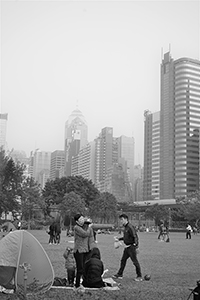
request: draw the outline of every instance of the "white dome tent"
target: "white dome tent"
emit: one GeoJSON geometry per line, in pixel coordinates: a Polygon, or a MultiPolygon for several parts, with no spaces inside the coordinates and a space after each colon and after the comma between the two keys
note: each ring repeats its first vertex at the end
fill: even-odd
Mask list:
{"type": "Polygon", "coordinates": [[[50,260],[42,246],[36,238],[31,234],[28,231],[22,230],[17,231],[17,230],[7,234],[7,235],[0,240],[0,285],[6,289],[21,290],[25,295],[34,293],[43,292],[47,290],[52,286],[54,279],[54,271],[50,260]]]}

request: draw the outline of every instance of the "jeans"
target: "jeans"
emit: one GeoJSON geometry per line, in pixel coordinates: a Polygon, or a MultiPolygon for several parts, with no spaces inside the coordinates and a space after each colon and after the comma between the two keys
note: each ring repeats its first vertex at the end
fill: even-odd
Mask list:
{"type": "Polygon", "coordinates": [[[124,249],[123,255],[121,261],[120,268],[118,272],[118,275],[122,276],[126,265],[127,259],[130,257],[136,269],[137,278],[138,277],[142,277],[140,265],[137,259],[137,257],[136,248],[132,245],[124,249]]]}
{"type": "Polygon", "coordinates": [[[188,231],[186,233],[186,239],[189,239],[187,238],[191,239],[191,233],[192,232],[188,231]]]}
{"type": "Polygon", "coordinates": [[[77,271],[76,272],[76,279],[75,286],[76,288],[80,286],[80,280],[83,274],[83,270],[85,261],[87,254],[88,253],[79,253],[77,250],[75,254],[74,252],[74,256],[75,258],[77,271]]]}

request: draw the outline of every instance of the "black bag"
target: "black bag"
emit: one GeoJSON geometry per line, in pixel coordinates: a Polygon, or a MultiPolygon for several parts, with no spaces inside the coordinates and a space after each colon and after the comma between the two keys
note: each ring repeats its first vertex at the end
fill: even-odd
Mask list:
{"type": "Polygon", "coordinates": [[[54,279],[53,286],[67,286],[67,282],[66,278],[62,278],[56,277],[54,279]]]}

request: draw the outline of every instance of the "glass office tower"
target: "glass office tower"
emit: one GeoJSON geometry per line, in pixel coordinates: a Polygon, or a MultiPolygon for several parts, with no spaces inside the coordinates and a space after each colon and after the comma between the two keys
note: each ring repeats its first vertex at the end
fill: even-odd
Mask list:
{"type": "Polygon", "coordinates": [[[200,61],[189,58],[181,58],[173,61],[169,52],[164,54],[164,58],[161,65],[161,103],[160,126],[160,198],[163,199],[175,198],[179,196],[184,196],[191,192],[199,189],[199,138],[200,116],[200,61]]]}

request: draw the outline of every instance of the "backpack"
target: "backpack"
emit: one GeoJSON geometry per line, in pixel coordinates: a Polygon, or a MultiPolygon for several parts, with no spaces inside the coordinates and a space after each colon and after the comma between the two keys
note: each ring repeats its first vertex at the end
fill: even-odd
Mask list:
{"type": "Polygon", "coordinates": [[[67,279],[65,278],[55,277],[54,279],[53,286],[66,286],[67,284],[67,279]]]}

